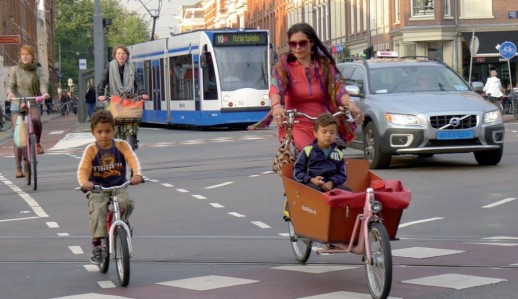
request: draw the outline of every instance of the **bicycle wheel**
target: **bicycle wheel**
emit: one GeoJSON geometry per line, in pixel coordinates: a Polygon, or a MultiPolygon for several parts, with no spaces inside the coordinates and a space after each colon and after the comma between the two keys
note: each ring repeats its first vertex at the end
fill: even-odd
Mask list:
{"type": "Polygon", "coordinates": [[[36,142],[35,135],[31,134],[29,138],[30,146],[30,165],[32,176],[32,180],[33,190],[36,191],[37,189],[37,161],[36,142]]]}
{"type": "Polygon", "coordinates": [[[382,299],[387,298],[391,290],[392,276],[392,259],[390,242],[388,234],[383,224],[378,222],[373,222],[369,223],[368,238],[371,247],[365,250],[369,250],[371,255],[371,263],[366,263],[367,281],[369,290],[373,299],[382,299]]]}
{"type": "Polygon", "coordinates": [[[299,237],[295,235],[295,233],[293,225],[291,221],[288,222],[289,229],[289,233],[291,245],[296,259],[301,263],[304,263],[309,259],[311,252],[313,242],[311,240],[303,238],[299,238],[299,237]]]}
{"type": "Polygon", "coordinates": [[[3,111],[0,110],[0,130],[5,131],[10,130],[12,126],[12,124],[11,117],[4,114],[3,111]]]}
{"type": "Polygon", "coordinates": [[[100,264],[98,266],[100,272],[103,273],[107,273],[107,272],[109,268],[110,257],[109,246],[109,242],[108,238],[102,238],[101,240],[102,254],[102,260],[100,264]]]}
{"type": "Polygon", "coordinates": [[[129,284],[130,272],[130,261],[127,233],[123,228],[119,226],[115,232],[115,258],[118,278],[120,286],[125,287],[129,284]]]}

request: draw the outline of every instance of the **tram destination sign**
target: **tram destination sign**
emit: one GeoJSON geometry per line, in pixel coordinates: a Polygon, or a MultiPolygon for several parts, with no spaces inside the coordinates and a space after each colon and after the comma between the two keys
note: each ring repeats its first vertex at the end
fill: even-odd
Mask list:
{"type": "Polygon", "coordinates": [[[0,35],[0,44],[19,44],[20,42],[20,35],[0,35]]]}
{"type": "Polygon", "coordinates": [[[214,33],[214,46],[240,46],[263,45],[267,45],[268,41],[266,32],[227,32],[223,33],[214,33]]]}

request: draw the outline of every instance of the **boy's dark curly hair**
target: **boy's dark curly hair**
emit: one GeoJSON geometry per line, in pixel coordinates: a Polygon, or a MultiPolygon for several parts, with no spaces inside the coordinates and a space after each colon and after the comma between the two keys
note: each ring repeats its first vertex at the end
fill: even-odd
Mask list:
{"type": "Polygon", "coordinates": [[[108,123],[112,124],[113,128],[115,127],[114,119],[113,116],[109,110],[99,110],[94,113],[91,117],[91,128],[92,132],[97,124],[100,123],[108,123]]]}
{"type": "Polygon", "coordinates": [[[325,127],[331,125],[336,125],[337,129],[338,127],[338,122],[335,117],[328,113],[322,113],[324,114],[320,114],[315,121],[314,127],[314,131],[317,132],[320,127],[325,127]]]}

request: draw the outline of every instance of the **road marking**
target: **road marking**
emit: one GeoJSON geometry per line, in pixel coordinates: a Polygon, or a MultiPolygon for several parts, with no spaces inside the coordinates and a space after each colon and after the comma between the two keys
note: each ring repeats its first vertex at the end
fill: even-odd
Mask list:
{"type": "Polygon", "coordinates": [[[236,217],[240,218],[241,217],[247,217],[244,215],[240,214],[236,212],[230,212],[227,214],[229,214],[236,217]]]}
{"type": "Polygon", "coordinates": [[[160,181],[156,179],[150,179],[149,181],[152,182],[157,183],[160,181]]]}
{"type": "Polygon", "coordinates": [[[434,221],[439,220],[445,219],[442,217],[433,217],[435,218],[430,218],[426,219],[413,221],[405,223],[399,225],[398,228],[400,228],[412,225],[417,224],[434,221]]]}
{"type": "Polygon", "coordinates": [[[495,284],[501,282],[507,281],[506,279],[502,279],[486,277],[475,276],[469,275],[453,274],[445,274],[433,276],[419,278],[402,281],[402,283],[421,285],[436,287],[450,288],[458,290],[473,287],[491,284],[495,284]]]}
{"type": "Polygon", "coordinates": [[[163,186],[168,187],[174,187],[174,185],[167,183],[162,183],[163,186]]]}
{"type": "Polygon", "coordinates": [[[329,266],[309,265],[296,265],[292,266],[283,266],[273,267],[270,269],[281,270],[282,270],[299,272],[317,274],[326,273],[338,271],[349,270],[359,268],[356,266],[329,266]]]}
{"type": "MultiPolygon", "coordinates": [[[[190,191],[183,189],[176,189],[176,191],[183,193],[187,193],[190,191]]],[[[204,198],[199,198],[202,199],[206,199],[204,198]]],[[[199,194],[198,196],[200,196],[199,194]]]]}
{"type": "Polygon", "coordinates": [[[215,208],[224,208],[224,206],[218,203],[208,203],[215,208]]]}
{"type": "Polygon", "coordinates": [[[267,229],[265,228],[270,228],[272,227],[260,221],[252,221],[251,223],[259,227],[260,228],[267,229]]]}
{"type": "Polygon", "coordinates": [[[289,237],[289,233],[280,233],[277,235],[284,237],[289,237]]]}
{"type": "Polygon", "coordinates": [[[48,150],[50,151],[61,150],[73,148],[83,146],[96,141],[90,132],[86,133],[68,133],[52,147],[48,150]]]}
{"type": "Polygon", "coordinates": [[[483,208],[492,208],[496,206],[501,205],[515,200],[518,198],[507,198],[484,206],[481,207],[483,208]]]}
{"type": "Polygon", "coordinates": [[[496,246],[511,247],[518,246],[518,243],[480,243],[474,242],[470,244],[485,245],[491,245],[496,246]]]}
{"type": "Polygon", "coordinates": [[[97,265],[91,264],[86,264],[82,266],[89,272],[99,272],[99,267],[97,265]]]}
{"type": "Polygon", "coordinates": [[[50,228],[59,228],[59,224],[58,226],[57,222],[46,222],[47,226],[50,228]]]}
{"type": "Polygon", "coordinates": [[[0,222],[5,222],[16,221],[20,220],[37,219],[41,217],[32,216],[34,217],[26,217],[20,218],[6,219],[0,220],[0,222]]]}
{"type": "Polygon", "coordinates": [[[220,187],[225,186],[231,184],[233,184],[233,182],[226,182],[224,183],[223,183],[216,185],[205,187],[205,189],[211,189],[220,187]]]}
{"type": "Polygon", "coordinates": [[[494,236],[496,237],[491,237],[481,238],[484,240],[518,240],[518,237],[504,236],[494,236]]]}
{"type": "Polygon", "coordinates": [[[207,198],[201,195],[195,195],[193,194],[192,196],[198,199],[207,199],[207,198]]]}
{"type": "Polygon", "coordinates": [[[58,131],[52,131],[49,133],[47,134],[52,135],[59,135],[64,133],[64,131],[62,130],[58,131]]]}
{"type": "Polygon", "coordinates": [[[84,252],[80,246],[68,246],[69,250],[74,254],[78,255],[79,254],[84,254],[84,252]]]}
{"type": "Polygon", "coordinates": [[[252,177],[250,178],[254,177],[258,177],[261,175],[249,175],[249,177],[252,177]]]}
{"type": "Polygon", "coordinates": [[[114,288],[116,287],[114,283],[113,282],[108,280],[109,281],[99,281],[97,282],[100,287],[103,288],[114,288]]]}
{"type": "MultiPolygon", "coordinates": [[[[81,294],[68,296],[56,298],[51,298],[54,299],[132,299],[134,298],[111,295],[95,293],[84,293],[86,294],[81,294]]],[[[116,285],[112,286],[115,287],[115,286],[116,285]]],[[[112,288],[111,285],[110,288],[112,288]]]]}
{"type": "Polygon", "coordinates": [[[419,259],[423,259],[433,257],[443,256],[464,253],[465,251],[454,250],[442,249],[438,248],[416,247],[407,248],[392,250],[392,255],[395,256],[402,257],[419,259]]]}
{"type": "Polygon", "coordinates": [[[70,234],[68,233],[57,233],[58,236],[63,237],[70,236],[70,234]]]}
{"type": "Polygon", "coordinates": [[[156,283],[160,285],[176,287],[193,290],[202,291],[217,289],[221,288],[256,283],[261,281],[257,280],[254,280],[232,277],[221,276],[213,275],[197,277],[171,281],[156,283]]]}
{"type": "Polygon", "coordinates": [[[0,173],[0,181],[3,181],[5,185],[15,192],[31,207],[33,211],[37,216],[42,218],[46,217],[50,217],[49,216],[30,195],[24,192],[17,186],[7,179],[0,173]]]}
{"type": "MultiPolygon", "coordinates": [[[[328,293],[317,295],[306,297],[299,297],[296,299],[341,299],[345,298],[364,299],[370,299],[373,297],[369,294],[352,292],[342,291],[338,291],[336,292],[328,293]]],[[[388,299],[401,299],[403,298],[389,296],[388,299]]]]}

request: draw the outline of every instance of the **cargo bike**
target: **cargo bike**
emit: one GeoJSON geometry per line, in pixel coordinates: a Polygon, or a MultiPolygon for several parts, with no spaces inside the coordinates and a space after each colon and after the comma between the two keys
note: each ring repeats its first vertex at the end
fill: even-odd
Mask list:
{"type": "MultiPolygon", "coordinates": [[[[364,160],[346,159],[347,186],[351,188],[353,192],[336,189],[326,192],[320,192],[296,181],[292,177],[293,162],[283,165],[281,174],[287,200],[286,207],[290,216],[284,219],[288,222],[290,241],[295,257],[301,263],[306,263],[312,251],[313,243],[320,243],[321,247],[316,248],[317,254],[326,253],[353,253],[362,256],[362,261],[365,266],[368,288],[372,298],[387,298],[390,292],[392,280],[392,258],[390,241],[396,239],[396,234],[403,210],[407,208],[411,199],[411,193],[403,186],[399,180],[384,180],[369,170],[368,162],[364,160]]],[[[295,116],[304,116],[311,119],[315,118],[293,110],[288,110],[284,123],[287,130],[287,136],[291,136],[291,130],[294,124],[295,116]]]]}

